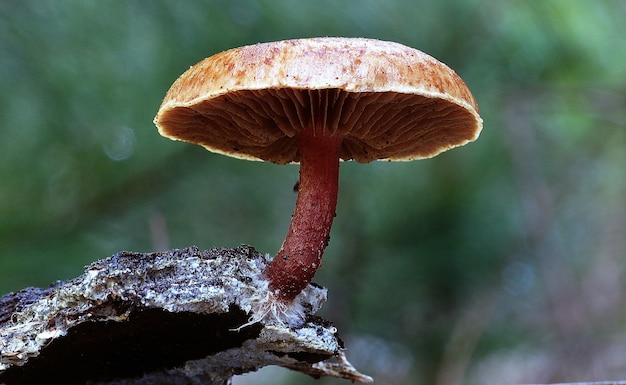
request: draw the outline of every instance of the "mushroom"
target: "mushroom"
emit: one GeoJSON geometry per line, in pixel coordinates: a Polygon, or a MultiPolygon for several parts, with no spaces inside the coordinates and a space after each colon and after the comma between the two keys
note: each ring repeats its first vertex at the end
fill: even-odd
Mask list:
{"type": "Polygon", "coordinates": [[[337,203],[339,159],[366,163],[376,160],[403,161],[432,157],[442,152],[475,140],[482,129],[477,103],[461,78],[447,66],[422,52],[397,43],[361,38],[310,38],[264,43],[232,49],[207,58],[193,66],[178,78],[167,93],[154,120],[160,134],[168,138],[199,144],[211,151],[242,159],[270,161],[279,164],[300,163],[300,180],[296,205],[287,235],[279,251],[263,272],[268,281],[270,296],[283,304],[290,304],[310,282],[319,266],[328,241],[337,203]]]}

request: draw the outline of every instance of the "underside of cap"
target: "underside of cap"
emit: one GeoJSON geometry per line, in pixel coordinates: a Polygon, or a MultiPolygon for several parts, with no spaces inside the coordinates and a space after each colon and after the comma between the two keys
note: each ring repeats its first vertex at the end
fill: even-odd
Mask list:
{"type": "Polygon", "coordinates": [[[476,101],[460,77],[444,64],[419,51],[396,43],[356,38],[315,38],[265,43],[233,49],[211,56],[191,68],[176,81],[168,92],[155,119],[159,132],[166,137],[199,144],[212,151],[240,158],[270,161],[281,164],[300,161],[295,134],[300,130],[310,129],[344,137],[340,158],[366,163],[376,159],[407,160],[431,157],[476,139],[482,127],[476,101]]]}

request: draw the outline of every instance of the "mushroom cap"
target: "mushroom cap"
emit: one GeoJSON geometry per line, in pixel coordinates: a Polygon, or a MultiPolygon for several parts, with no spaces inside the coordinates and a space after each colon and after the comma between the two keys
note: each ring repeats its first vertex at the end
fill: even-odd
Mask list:
{"type": "Polygon", "coordinates": [[[256,44],[228,50],[204,59],[181,75],[167,93],[154,120],[161,135],[173,139],[199,144],[211,151],[243,159],[263,160],[281,164],[299,162],[296,132],[309,128],[333,135],[343,135],[340,158],[364,163],[379,159],[404,161],[430,157],[477,139],[483,126],[475,99],[461,78],[446,65],[420,51],[397,43],[361,38],[309,38],[256,44]]]}

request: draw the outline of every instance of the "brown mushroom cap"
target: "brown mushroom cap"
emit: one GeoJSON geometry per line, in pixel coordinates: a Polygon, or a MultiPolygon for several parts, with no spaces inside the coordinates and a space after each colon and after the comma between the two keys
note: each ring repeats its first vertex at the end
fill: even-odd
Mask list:
{"type": "Polygon", "coordinates": [[[477,103],[461,78],[446,65],[419,51],[397,43],[361,38],[312,38],[258,44],[232,49],[204,59],[180,76],[167,93],[154,121],[162,136],[199,144],[211,151],[245,159],[264,160],[282,164],[300,161],[295,132],[311,127],[344,137],[340,155],[343,160],[354,160],[364,163],[379,159],[392,160],[409,160],[431,157],[454,147],[463,145],[477,138],[482,128],[477,103]]]}

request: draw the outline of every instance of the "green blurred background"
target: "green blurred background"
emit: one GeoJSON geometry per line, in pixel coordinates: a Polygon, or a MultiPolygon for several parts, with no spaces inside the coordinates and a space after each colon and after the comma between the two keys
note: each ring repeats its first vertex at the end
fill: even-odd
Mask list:
{"type": "MultiPolygon", "coordinates": [[[[321,313],[339,326],[353,364],[382,384],[505,384],[626,379],[626,32],[626,2],[618,0],[483,1],[287,1],[55,1],[4,1],[0,3],[0,294],[78,276],[84,265],[123,250],[152,251],[196,245],[203,248],[249,244],[264,252],[274,253],[283,241],[295,200],[293,186],[298,177],[298,167],[234,160],[158,136],[152,120],[168,87],[189,66],[221,50],[252,43],[311,36],[360,36],[396,41],[423,50],[451,66],[466,81],[480,105],[485,127],[479,141],[429,160],[406,163],[342,164],[338,213],[323,266],[314,280],[330,288],[329,300],[321,313]]],[[[313,379],[281,369],[271,368],[235,379],[237,384],[313,384],[313,379]]],[[[320,380],[315,384],[346,384],[339,380],[320,380]]]]}

